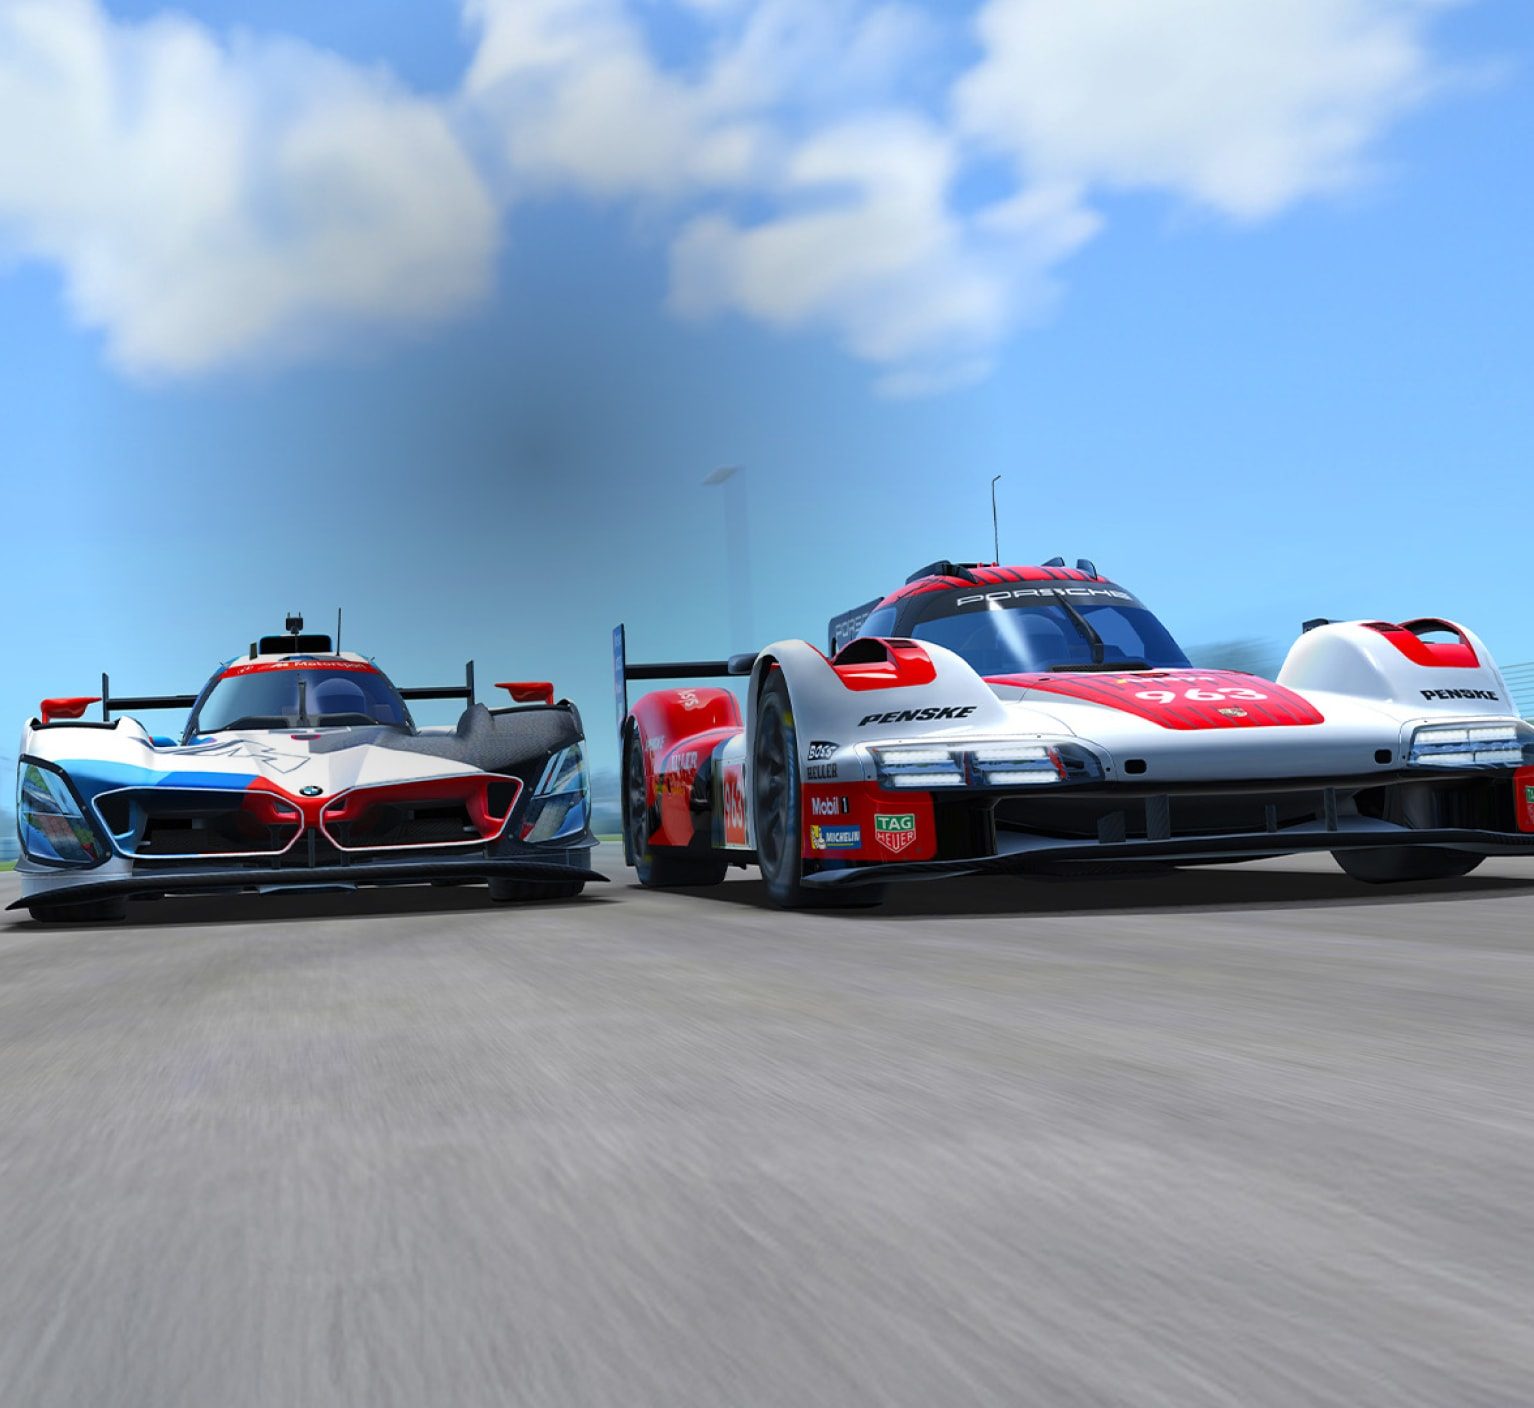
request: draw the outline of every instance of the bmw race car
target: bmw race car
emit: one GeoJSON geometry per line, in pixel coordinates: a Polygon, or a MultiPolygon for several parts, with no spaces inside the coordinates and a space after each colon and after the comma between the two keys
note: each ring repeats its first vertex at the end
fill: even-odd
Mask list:
{"type": "Polygon", "coordinates": [[[24,731],[18,757],[17,814],[23,905],[40,921],[120,919],[130,898],[183,892],[266,891],[421,883],[486,882],[494,900],[571,898],[601,876],[590,869],[590,794],[580,717],[547,683],[506,683],[512,705],[492,710],[476,700],[472,662],[461,687],[397,689],[370,658],[334,650],[328,636],[302,634],[302,618],[294,616],[286,635],[265,637],[216,671],[196,696],[113,698],[105,674],[99,696],[47,699],[24,731]],[[460,699],[467,706],[455,728],[418,728],[407,707],[412,701],[460,699]],[[124,711],[182,710],[187,722],[178,737],[155,736],[124,711]],[[102,721],[84,721],[87,707],[100,703],[102,721]]]}
{"type": "Polygon", "coordinates": [[[1354,878],[1375,883],[1465,875],[1487,855],[1534,855],[1534,727],[1516,717],[1505,682],[1483,643],[1465,628],[1443,620],[1308,622],[1274,682],[1235,670],[1194,668],[1165,626],[1131,593],[1082,560],[1072,569],[1060,558],[1041,566],[932,563],[892,593],[832,619],[828,653],[797,640],[725,661],[630,665],[622,625],[614,640],[624,773],[623,805],[626,854],[645,886],[717,884],[729,865],[758,864],[771,899],[783,907],[875,902],[887,882],[986,873],[1078,876],[1326,851],[1354,878]],[[628,681],[740,676],[745,707],[727,687],[661,689],[628,706],[628,681]]]}

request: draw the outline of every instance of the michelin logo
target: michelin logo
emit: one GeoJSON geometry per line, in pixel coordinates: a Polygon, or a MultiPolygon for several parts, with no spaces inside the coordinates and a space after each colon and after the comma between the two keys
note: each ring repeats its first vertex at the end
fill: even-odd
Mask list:
{"type": "Polygon", "coordinates": [[[817,851],[830,850],[861,850],[861,828],[857,826],[822,826],[816,825],[811,827],[811,848],[817,851]]]}

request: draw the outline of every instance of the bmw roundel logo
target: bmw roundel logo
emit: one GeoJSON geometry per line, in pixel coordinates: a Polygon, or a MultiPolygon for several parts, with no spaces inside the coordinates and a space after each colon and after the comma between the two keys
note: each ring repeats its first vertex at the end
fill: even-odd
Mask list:
{"type": "Polygon", "coordinates": [[[309,785],[300,789],[300,795],[307,797],[314,797],[320,795],[322,790],[319,786],[309,785]]]}

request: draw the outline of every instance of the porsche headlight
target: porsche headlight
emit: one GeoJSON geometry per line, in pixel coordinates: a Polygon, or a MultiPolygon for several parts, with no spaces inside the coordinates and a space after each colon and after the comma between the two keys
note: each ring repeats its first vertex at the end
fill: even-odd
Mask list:
{"type": "Polygon", "coordinates": [[[872,750],[881,787],[893,789],[927,789],[965,786],[965,776],[961,751],[951,748],[922,745],[875,746],[872,750]]]}
{"type": "Polygon", "coordinates": [[[1458,768],[1471,767],[1515,767],[1534,759],[1534,727],[1510,720],[1483,724],[1431,725],[1420,727],[1413,733],[1409,755],[1409,765],[1458,768]]]}
{"type": "Polygon", "coordinates": [[[963,745],[876,745],[871,748],[880,785],[886,789],[993,788],[1018,788],[1100,779],[1104,772],[1096,755],[1078,745],[1066,741],[998,739],[963,745]]]}
{"type": "Polygon", "coordinates": [[[590,786],[583,745],[577,744],[558,752],[547,765],[530,802],[521,826],[521,840],[536,843],[562,840],[585,835],[590,813],[590,786]]]}
{"type": "Polygon", "coordinates": [[[20,843],[27,858],[48,865],[93,866],[105,860],[110,852],[90,820],[86,817],[61,773],[35,762],[23,760],[18,766],[16,810],[20,843]]]}

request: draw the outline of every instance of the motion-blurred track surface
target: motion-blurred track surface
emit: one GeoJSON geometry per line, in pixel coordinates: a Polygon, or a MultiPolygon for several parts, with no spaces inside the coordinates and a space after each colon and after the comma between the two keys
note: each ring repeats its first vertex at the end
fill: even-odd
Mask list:
{"type": "Polygon", "coordinates": [[[911,888],[878,913],[792,917],[767,910],[754,879],[702,893],[640,894],[626,875],[574,905],[508,910],[467,889],[137,904],[127,925],[74,931],[0,922],[0,1403],[26,1408],[139,1405],[667,1405],[1339,1405],[1528,1405],[1534,1391],[1534,867],[1497,863],[1458,883],[1369,891],[1316,861],[1082,886],[998,881],[911,888]]]}

